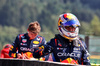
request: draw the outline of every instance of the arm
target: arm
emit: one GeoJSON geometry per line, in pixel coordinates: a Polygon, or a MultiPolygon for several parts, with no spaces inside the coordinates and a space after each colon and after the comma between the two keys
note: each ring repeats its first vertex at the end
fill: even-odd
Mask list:
{"type": "Polygon", "coordinates": [[[17,36],[10,49],[9,54],[10,57],[16,57],[17,55],[17,53],[16,53],[18,49],[19,39],[19,37],[17,36]]]}
{"type": "Polygon", "coordinates": [[[82,49],[83,47],[83,54],[82,59],[83,65],[90,65],[89,54],[87,50],[87,46],[86,46],[85,42],[81,41],[83,45],[82,49]]]}
{"type": "Polygon", "coordinates": [[[82,60],[83,58],[83,65],[90,65],[89,55],[88,57],[86,53],[84,53],[83,56],[82,60]]]}
{"type": "Polygon", "coordinates": [[[52,41],[48,42],[46,43],[48,44],[45,44],[39,47],[34,49],[33,56],[33,57],[38,58],[42,57],[46,55],[47,55],[53,51],[53,49],[52,44],[53,46],[52,41]]]}
{"type": "Polygon", "coordinates": [[[34,49],[33,56],[33,57],[38,58],[42,57],[46,55],[47,55],[53,51],[51,50],[53,50],[51,46],[47,45],[44,45],[40,47],[34,49]]]}

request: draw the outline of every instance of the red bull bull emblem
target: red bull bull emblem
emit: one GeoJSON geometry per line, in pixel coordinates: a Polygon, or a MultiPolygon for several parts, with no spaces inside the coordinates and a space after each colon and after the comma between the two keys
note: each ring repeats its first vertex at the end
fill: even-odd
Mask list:
{"type": "Polygon", "coordinates": [[[62,61],[61,62],[61,63],[65,63],[74,64],[78,64],[77,60],[75,60],[71,58],[68,58],[62,61]]]}

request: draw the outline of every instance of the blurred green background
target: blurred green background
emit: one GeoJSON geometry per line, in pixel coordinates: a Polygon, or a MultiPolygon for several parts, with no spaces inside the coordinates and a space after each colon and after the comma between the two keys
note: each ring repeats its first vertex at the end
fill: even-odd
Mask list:
{"type": "MultiPolygon", "coordinates": [[[[100,45],[100,27],[100,0],[0,0],[0,50],[1,50],[4,44],[12,44],[12,43],[17,35],[17,34],[22,33],[23,33],[27,32],[27,28],[29,23],[35,21],[39,21],[39,22],[41,25],[42,29],[40,35],[44,36],[47,41],[49,41],[54,35],[58,33],[57,28],[57,22],[60,14],[68,12],[70,12],[76,15],[78,18],[81,24],[80,30],[80,34],[82,34],[84,36],[90,36],[89,45],[89,51],[91,55],[97,54],[95,55],[100,55],[100,49],[99,51],[100,45]]],[[[100,61],[99,62],[100,64],[100,61]]]]}

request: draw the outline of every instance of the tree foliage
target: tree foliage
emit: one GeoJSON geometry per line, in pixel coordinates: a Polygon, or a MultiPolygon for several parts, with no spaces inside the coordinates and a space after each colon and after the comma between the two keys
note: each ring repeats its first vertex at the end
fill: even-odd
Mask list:
{"type": "Polygon", "coordinates": [[[5,44],[9,44],[10,42],[10,44],[14,41],[15,37],[15,35],[17,35],[19,31],[17,28],[13,27],[9,26],[11,27],[6,26],[2,27],[4,26],[0,26],[0,33],[1,31],[0,36],[0,43],[1,47],[5,44]]]}
{"type": "Polygon", "coordinates": [[[100,22],[99,18],[95,15],[91,22],[91,28],[95,36],[96,35],[100,35],[100,22]]]}

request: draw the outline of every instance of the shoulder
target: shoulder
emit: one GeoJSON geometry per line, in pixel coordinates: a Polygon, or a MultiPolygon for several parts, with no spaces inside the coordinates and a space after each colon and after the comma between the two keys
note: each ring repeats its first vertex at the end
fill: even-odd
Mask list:
{"type": "Polygon", "coordinates": [[[40,38],[41,40],[45,40],[45,38],[43,36],[37,35],[37,38],[40,38]]]}
{"type": "Polygon", "coordinates": [[[21,33],[23,34],[19,34],[18,33],[17,38],[21,38],[21,37],[26,35],[26,33],[21,33]]]}
{"type": "Polygon", "coordinates": [[[39,39],[41,44],[42,42],[43,44],[47,42],[46,41],[45,38],[39,35],[37,35],[36,39],[39,39]]]}
{"type": "Polygon", "coordinates": [[[79,40],[80,44],[86,48],[87,48],[86,44],[83,40],[79,40]]]}
{"type": "Polygon", "coordinates": [[[53,46],[51,45],[55,45],[56,38],[51,38],[53,39],[49,39],[51,40],[47,42],[47,44],[53,46]]]}
{"type": "Polygon", "coordinates": [[[62,35],[56,34],[55,33],[55,37],[50,40],[49,42],[55,43],[57,40],[64,39],[60,36],[62,35]]]}
{"type": "Polygon", "coordinates": [[[27,34],[28,33],[22,33],[20,34],[16,35],[18,36],[23,36],[27,34]]]}
{"type": "Polygon", "coordinates": [[[1,52],[5,52],[9,50],[7,49],[2,49],[1,52]]]}
{"type": "Polygon", "coordinates": [[[17,41],[17,42],[22,39],[23,36],[24,38],[25,34],[24,33],[22,34],[18,34],[16,37],[15,41],[17,41]]]}
{"type": "Polygon", "coordinates": [[[38,38],[45,38],[43,36],[37,35],[38,38]]]}

